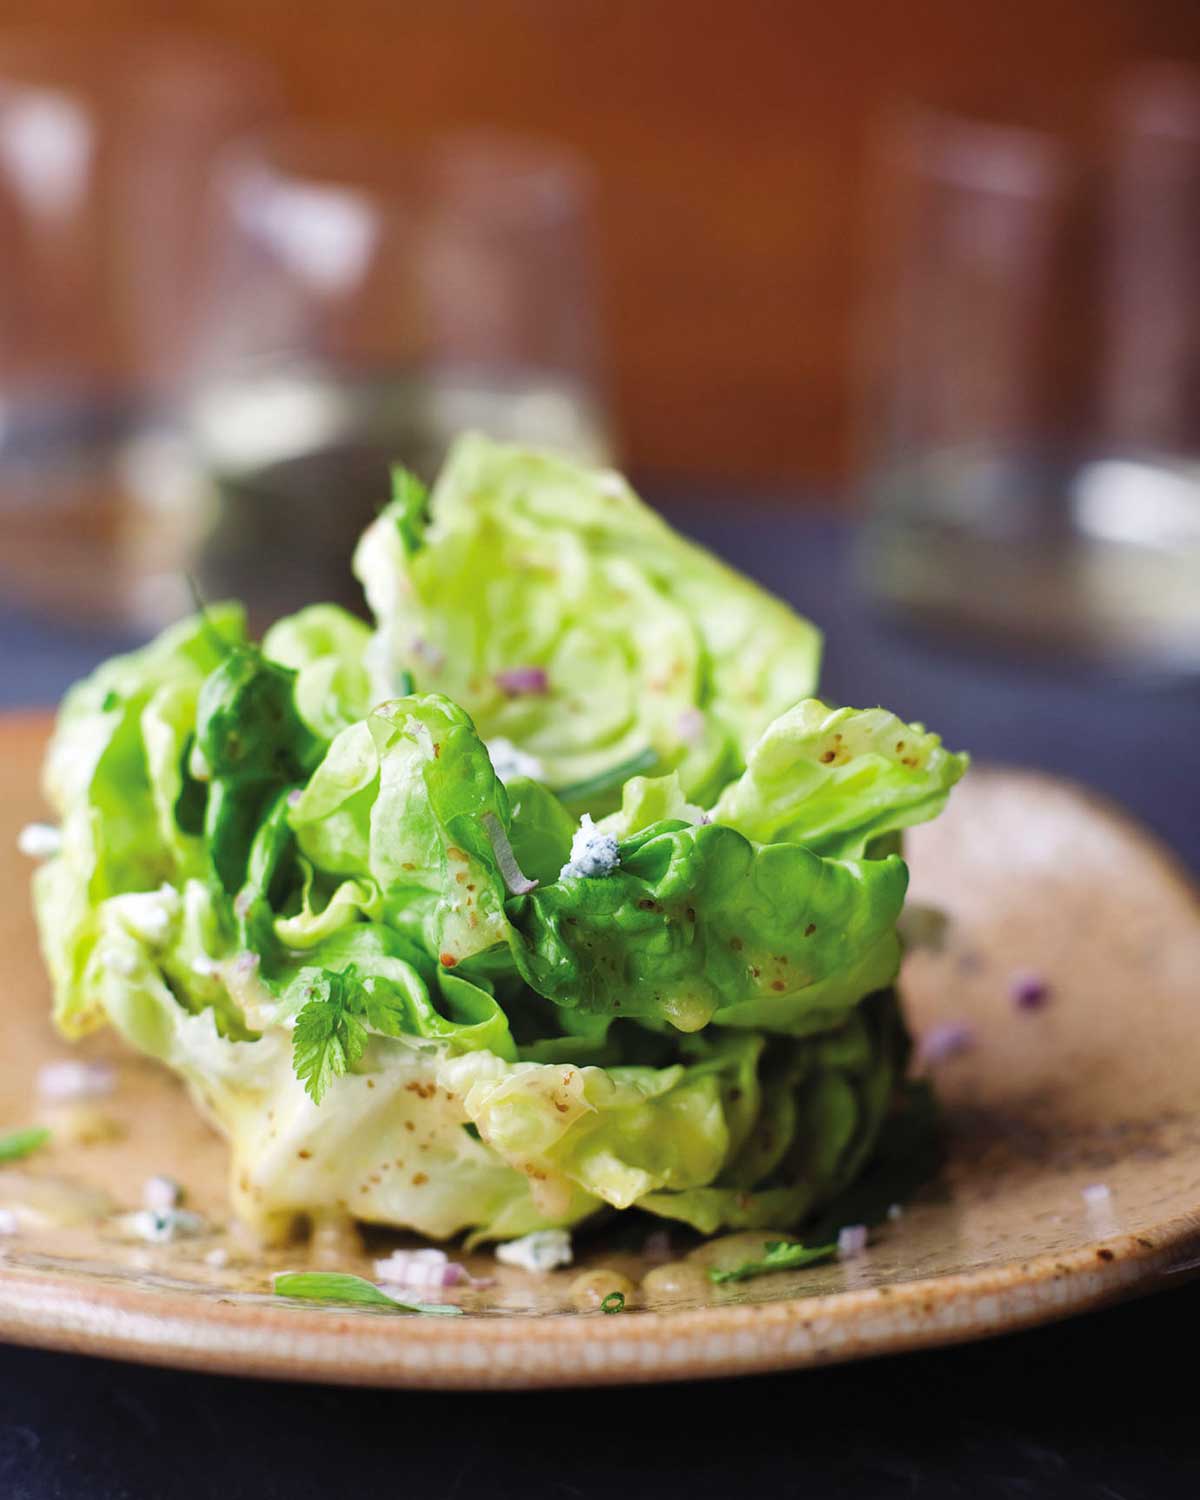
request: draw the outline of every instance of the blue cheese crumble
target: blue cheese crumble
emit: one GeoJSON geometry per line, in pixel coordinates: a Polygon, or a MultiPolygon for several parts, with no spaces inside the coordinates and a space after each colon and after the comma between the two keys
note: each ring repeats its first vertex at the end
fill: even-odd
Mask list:
{"type": "Polygon", "coordinates": [[[497,1260],[533,1273],[545,1273],[573,1263],[573,1251],[570,1233],[562,1229],[547,1229],[533,1232],[515,1240],[498,1245],[495,1252],[497,1260]]]}
{"type": "Polygon", "coordinates": [[[619,865],[618,843],[614,836],[597,828],[589,814],[583,814],[579,828],[573,837],[570,858],[560,871],[559,879],[574,877],[595,878],[609,876],[619,865]]]}

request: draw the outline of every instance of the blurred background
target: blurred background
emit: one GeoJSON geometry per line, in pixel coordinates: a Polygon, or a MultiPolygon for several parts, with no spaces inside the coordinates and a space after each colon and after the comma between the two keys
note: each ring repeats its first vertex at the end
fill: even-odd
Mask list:
{"type": "MultiPolygon", "coordinates": [[[[910,631],[919,652],[995,653],[1037,671],[1077,663],[1124,691],[1194,694],[1200,662],[1200,12],[1195,0],[910,0],[906,3],[686,0],[255,0],[104,0],[0,0],[0,628],[11,648],[7,699],[47,698],[88,649],[50,648],[48,629],[133,640],[187,608],[191,590],[246,595],[261,619],[317,596],[354,597],[345,570],[354,535],[382,499],[391,457],[430,475],[452,433],[471,425],[627,468],[652,501],[830,626],[857,695],[886,697],[910,631]]],[[[928,665],[929,691],[953,697],[951,668],[928,665]]],[[[1025,678],[1003,714],[1029,702],[1025,678]]]]}

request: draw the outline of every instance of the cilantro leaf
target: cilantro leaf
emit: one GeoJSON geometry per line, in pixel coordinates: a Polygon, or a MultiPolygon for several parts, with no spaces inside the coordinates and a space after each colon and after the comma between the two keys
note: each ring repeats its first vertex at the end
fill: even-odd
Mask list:
{"type": "Polygon", "coordinates": [[[298,978],[305,986],[309,997],[298,1013],[293,1038],[293,1068],[314,1103],[319,1103],[333,1080],[347,1072],[361,1057],[367,1043],[367,1031],[358,1015],[359,1005],[351,975],[304,969],[298,978]]]}
{"type": "Polygon", "coordinates": [[[373,987],[364,990],[362,998],[363,1012],[368,1025],[375,1031],[386,1036],[400,1036],[406,1033],[407,1012],[403,1002],[387,990],[373,987]]]}
{"type": "Polygon", "coordinates": [[[457,1316],[462,1314],[462,1309],[454,1305],[399,1301],[389,1296],[368,1280],[349,1273],[304,1272],[280,1274],[274,1278],[274,1291],[276,1295],[302,1300],[343,1304],[377,1306],[399,1311],[431,1315],[457,1316]]]}
{"type": "Polygon", "coordinates": [[[794,1269],[833,1258],[837,1252],[836,1244],[811,1247],[784,1241],[764,1242],[764,1253],[762,1259],[746,1262],[737,1267],[725,1270],[710,1266],[708,1273],[710,1280],[718,1284],[746,1280],[775,1271],[794,1269]]]}
{"type": "Polygon", "coordinates": [[[14,1131],[0,1137],[0,1163],[21,1159],[38,1149],[50,1139],[50,1129],[43,1127],[31,1127],[14,1131]]]}

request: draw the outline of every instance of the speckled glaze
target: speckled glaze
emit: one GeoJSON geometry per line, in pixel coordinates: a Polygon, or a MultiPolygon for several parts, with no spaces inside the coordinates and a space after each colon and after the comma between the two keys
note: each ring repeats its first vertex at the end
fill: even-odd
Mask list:
{"type": "Polygon", "coordinates": [[[498,1265],[486,1251],[463,1259],[491,1285],[450,1294],[469,1314],[459,1320],[286,1304],[270,1295],[270,1273],[287,1267],[366,1271],[400,1236],[319,1231],[311,1244],[264,1254],[242,1243],[226,1219],[223,1143],[202,1123],[173,1079],[149,1063],[98,1037],[78,1050],[116,1063],[117,1093],[76,1111],[49,1112],[35,1097],[36,1070],[71,1051],[51,1033],[48,994],[23,887],[28,863],[14,851],[17,829],[40,813],[35,777],[47,726],[38,718],[0,722],[0,874],[13,899],[0,903],[0,998],[6,1047],[0,1056],[0,1130],[39,1120],[56,1126],[55,1142],[26,1163],[0,1167],[0,1204],[42,1202],[44,1223],[0,1240],[0,1336],[26,1343],[199,1369],[405,1387],[507,1388],[752,1373],[934,1345],[1022,1327],[1167,1285],[1200,1265],[1200,909],[1194,891],[1156,845],[1114,811],[1068,786],[1022,772],[976,769],[955,793],[949,814],[910,838],[914,902],[941,906],[950,922],[905,962],[908,1009],[918,1033],[944,1021],[970,1023],[975,1046],[935,1066],[951,1132],[949,1159],[941,1178],[881,1231],[864,1256],[738,1284],[711,1284],[704,1269],[712,1258],[745,1258],[745,1247],[697,1244],[676,1233],[665,1269],[661,1243],[648,1256],[603,1230],[579,1239],[577,1265],[543,1278],[498,1265]],[[124,1240],[104,1210],[138,1207],[142,1181],[165,1172],[187,1184],[190,1202],[214,1226],[211,1235],[155,1247],[124,1240]],[[633,1293],[618,1316],[591,1310],[606,1272],[633,1293]],[[1046,1004],[1022,1009],[1013,999],[1021,975],[1044,979],[1046,1004]]]}

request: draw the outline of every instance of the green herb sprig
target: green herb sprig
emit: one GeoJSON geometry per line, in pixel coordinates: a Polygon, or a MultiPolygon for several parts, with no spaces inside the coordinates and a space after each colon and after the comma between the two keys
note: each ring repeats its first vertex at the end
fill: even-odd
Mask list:
{"type": "Polygon", "coordinates": [[[47,1127],[29,1127],[0,1136],[0,1163],[22,1159],[41,1147],[49,1140],[51,1132],[47,1127]]]}
{"type": "Polygon", "coordinates": [[[400,1312],[442,1316],[462,1316],[462,1309],[454,1305],[399,1301],[386,1294],[370,1281],[348,1273],[300,1272],[279,1274],[274,1280],[275,1295],[301,1300],[348,1305],[377,1306],[400,1312]]]}
{"type": "Polygon", "coordinates": [[[764,1242],[764,1253],[761,1259],[749,1261],[730,1269],[709,1268],[708,1273],[710,1281],[719,1284],[747,1280],[772,1272],[798,1268],[831,1259],[838,1253],[836,1244],[811,1247],[785,1241],[764,1242]]]}

